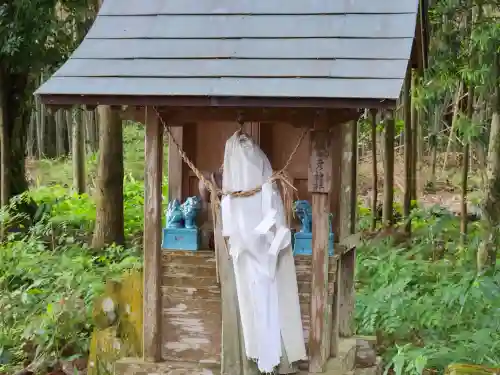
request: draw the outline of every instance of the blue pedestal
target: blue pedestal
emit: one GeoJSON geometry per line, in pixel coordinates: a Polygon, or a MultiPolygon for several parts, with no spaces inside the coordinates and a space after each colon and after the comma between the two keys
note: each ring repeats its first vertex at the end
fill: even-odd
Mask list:
{"type": "MultiPolygon", "coordinates": [[[[294,236],[293,255],[312,255],[312,233],[295,232],[294,236]]],[[[328,250],[329,256],[333,256],[334,252],[334,234],[330,232],[329,241],[329,248],[328,250]]]]}
{"type": "Polygon", "coordinates": [[[199,248],[199,229],[195,228],[194,229],[178,228],[164,228],[163,231],[163,237],[162,248],[172,250],[176,250],[197,251],[199,248]]]}

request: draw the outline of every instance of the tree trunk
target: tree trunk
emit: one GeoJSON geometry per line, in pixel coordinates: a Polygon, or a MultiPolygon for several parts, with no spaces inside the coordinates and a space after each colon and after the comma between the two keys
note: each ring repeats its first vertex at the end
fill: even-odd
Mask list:
{"type": "Polygon", "coordinates": [[[412,140],[411,173],[410,186],[411,200],[417,201],[417,171],[419,152],[419,136],[418,138],[419,130],[419,120],[415,97],[415,90],[417,82],[417,70],[415,70],[412,75],[411,86],[411,128],[412,140]]]}
{"type": "Polygon", "coordinates": [[[436,172],[437,166],[438,136],[439,132],[440,116],[436,111],[433,118],[433,127],[432,132],[429,137],[429,143],[431,150],[431,173],[430,184],[433,190],[435,189],[436,185],[436,172]]]}
{"type": "Polygon", "coordinates": [[[87,111],[86,116],[86,127],[88,147],[88,152],[90,153],[98,151],[98,134],[96,125],[95,112],[96,111],[90,110],[92,111],[87,111]]]}
{"type": "Polygon", "coordinates": [[[373,109],[370,110],[371,130],[372,156],[372,200],[371,204],[372,216],[372,222],[371,227],[373,231],[376,229],[378,214],[377,216],[378,194],[378,189],[377,154],[377,111],[373,109]]]}
{"type": "Polygon", "coordinates": [[[106,106],[100,106],[99,111],[100,133],[98,177],[96,190],[97,208],[96,222],[92,244],[92,248],[100,248],[115,243],[120,245],[124,244],[124,220],[123,197],[123,181],[124,177],[123,154],[123,140],[122,125],[119,111],[106,106]]]}
{"type": "Polygon", "coordinates": [[[51,111],[48,111],[47,116],[47,125],[45,129],[46,149],[46,157],[50,158],[54,158],[58,157],[56,141],[57,137],[56,126],[56,114],[51,111]]]}
{"type": "Polygon", "coordinates": [[[383,220],[383,225],[387,227],[393,225],[393,210],[394,188],[394,138],[395,128],[394,113],[392,110],[388,110],[386,114],[385,127],[385,139],[384,146],[385,152],[384,175],[384,185],[383,220]]]}
{"type": "MultiPolygon", "coordinates": [[[[8,146],[9,142],[8,121],[7,95],[8,95],[6,75],[0,67],[0,117],[1,133],[0,156],[0,180],[1,184],[0,193],[0,203],[2,207],[6,206],[8,204],[9,196],[9,160],[8,156],[10,152],[8,146]]],[[[2,226],[2,241],[4,237],[3,226],[2,226]]]]}
{"type": "Polygon", "coordinates": [[[408,65],[403,92],[403,102],[404,110],[403,114],[404,122],[404,156],[405,178],[403,208],[403,214],[406,222],[405,229],[406,234],[410,234],[411,230],[411,223],[409,219],[411,208],[412,164],[412,131],[411,116],[412,102],[411,97],[412,71],[411,64],[408,65]]]}
{"type": "MultiPolygon", "coordinates": [[[[462,175],[461,186],[461,235],[462,243],[465,244],[467,237],[467,232],[468,216],[467,209],[468,197],[467,199],[468,181],[469,164],[470,156],[470,143],[469,139],[464,138],[462,175]]],[[[474,101],[474,88],[472,83],[470,83],[468,91],[467,110],[467,117],[471,123],[472,122],[474,107],[473,105],[474,101]]],[[[472,124],[468,125],[472,127],[472,124]]]]}
{"type": "Polygon", "coordinates": [[[70,153],[73,153],[73,141],[72,143],[73,137],[73,113],[71,109],[69,109],[65,111],[66,120],[67,132],[68,149],[70,153]]]}
{"type": "MultiPolygon", "coordinates": [[[[487,161],[488,162],[487,173],[487,180],[483,205],[484,223],[484,230],[485,236],[478,250],[477,257],[477,270],[481,273],[488,269],[492,269],[496,266],[497,249],[500,245],[500,89],[498,84],[495,89],[495,94],[493,102],[493,111],[487,161]]],[[[500,59],[497,54],[495,63],[497,81],[500,76],[500,59]]]]}
{"type": "Polygon", "coordinates": [[[447,146],[444,158],[443,167],[442,171],[445,172],[447,164],[448,155],[451,149],[452,142],[455,136],[458,114],[460,110],[460,103],[462,95],[463,88],[463,84],[464,83],[460,82],[456,94],[453,105],[453,114],[451,128],[447,146]]]}
{"type": "Polygon", "coordinates": [[[32,111],[30,115],[30,119],[28,132],[27,141],[27,154],[30,159],[35,157],[36,151],[36,112],[32,111]]]}
{"type": "Polygon", "coordinates": [[[59,158],[65,155],[66,151],[65,149],[64,134],[65,123],[64,112],[63,110],[58,110],[55,115],[56,135],[56,153],[58,158],[59,158]]]}
{"type": "Polygon", "coordinates": [[[83,110],[81,107],[77,107],[74,112],[73,123],[72,145],[73,179],[74,189],[78,194],[82,194],[86,192],[85,169],[85,143],[83,117],[83,110]]]}
{"type": "MultiPolygon", "coordinates": [[[[468,215],[467,210],[468,198],[467,194],[468,186],[468,177],[470,158],[470,137],[464,137],[463,144],[464,144],[462,177],[461,186],[462,190],[461,199],[461,236],[462,244],[465,244],[467,239],[467,233],[468,215]]],[[[468,18],[466,23],[470,26],[470,35],[471,41],[469,45],[469,51],[470,55],[469,60],[469,66],[474,67],[475,58],[474,57],[474,50],[472,42],[472,36],[474,28],[475,11],[473,0],[468,1],[470,8],[468,18]]],[[[468,83],[467,112],[467,117],[470,127],[473,127],[474,107],[474,102],[475,90],[474,83],[471,79],[468,83]]]]}
{"type": "MultiPolygon", "coordinates": [[[[28,124],[30,116],[30,112],[26,103],[29,103],[29,99],[26,95],[26,90],[28,79],[26,75],[9,73],[0,66],[0,87],[3,104],[2,109],[1,174],[1,201],[2,205],[6,205],[11,197],[21,194],[28,190],[28,183],[26,179],[25,168],[25,156],[28,124]]],[[[33,216],[37,206],[32,202],[24,202],[17,205],[17,210],[33,216]]]]}
{"type": "MultiPolygon", "coordinates": [[[[35,98],[36,102],[36,123],[37,145],[37,154],[39,160],[43,158],[45,154],[45,144],[44,140],[45,126],[45,114],[46,112],[45,107],[38,98],[35,98]]],[[[43,83],[43,75],[40,82],[43,83]]]]}

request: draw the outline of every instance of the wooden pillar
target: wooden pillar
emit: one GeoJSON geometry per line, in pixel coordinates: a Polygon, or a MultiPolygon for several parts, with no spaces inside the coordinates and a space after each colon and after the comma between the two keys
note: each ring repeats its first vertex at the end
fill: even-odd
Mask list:
{"type": "Polygon", "coordinates": [[[329,264],[328,253],[329,231],[330,192],[332,188],[332,176],[333,166],[331,134],[327,127],[326,119],[322,118],[315,125],[315,129],[311,132],[310,145],[310,159],[308,171],[308,189],[312,194],[312,213],[313,217],[312,234],[312,272],[309,353],[309,372],[314,373],[324,372],[326,363],[330,353],[330,343],[331,337],[329,329],[331,318],[331,305],[328,300],[328,278],[329,264]]]}
{"type": "MultiPolygon", "coordinates": [[[[182,200],[183,169],[183,162],[179,151],[173,143],[171,135],[169,136],[168,161],[168,201],[176,199],[182,200]]],[[[170,132],[180,147],[183,147],[184,127],[181,126],[177,127],[171,127],[170,132]]]]}
{"type": "Polygon", "coordinates": [[[356,218],[352,219],[353,213],[353,204],[352,199],[356,197],[352,190],[352,181],[356,179],[355,170],[355,156],[353,150],[353,142],[356,142],[355,131],[354,127],[357,126],[352,122],[348,122],[341,125],[341,133],[342,141],[341,145],[342,151],[341,173],[340,182],[340,203],[339,208],[340,224],[338,232],[336,234],[339,242],[340,242],[354,232],[353,224],[356,218]]]}
{"type": "Polygon", "coordinates": [[[354,234],[357,230],[356,226],[357,222],[358,196],[357,186],[358,180],[358,156],[359,152],[358,143],[359,136],[358,121],[353,121],[351,124],[351,132],[352,132],[350,148],[351,148],[350,173],[350,197],[349,201],[350,205],[350,234],[354,234]]]}
{"type": "Polygon", "coordinates": [[[162,315],[161,296],[161,234],[162,200],[163,152],[163,128],[153,109],[147,107],[146,112],[145,159],[145,180],[144,203],[144,263],[143,324],[144,360],[152,362],[161,361],[161,319],[162,315]]]}
{"type": "Polygon", "coordinates": [[[341,183],[340,219],[341,225],[337,234],[339,238],[339,251],[344,251],[340,254],[340,259],[338,265],[338,271],[336,289],[336,299],[338,299],[338,310],[337,321],[333,324],[338,326],[338,335],[341,337],[348,337],[353,334],[354,292],[355,249],[351,247],[347,247],[343,245],[349,237],[356,232],[357,188],[356,190],[357,178],[357,122],[353,121],[342,125],[342,160],[341,183]]]}

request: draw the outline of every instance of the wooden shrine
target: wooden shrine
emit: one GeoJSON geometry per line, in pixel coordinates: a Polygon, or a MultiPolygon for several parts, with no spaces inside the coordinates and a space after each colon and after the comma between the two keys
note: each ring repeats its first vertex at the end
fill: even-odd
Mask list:
{"type": "Polygon", "coordinates": [[[297,198],[312,204],[312,255],[295,256],[300,301],[308,358],[296,368],[303,373],[344,373],[353,370],[353,365],[339,365],[335,360],[346,355],[345,343],[353,334],[354,291],[357,139],[356,122],[364,108],[387,110],[394,108],[409,64],[421,68],[425,59],[424,13],[418,0],[351,1],[245,0],[106,0],[86,38],[70,58],[36,93],[45,104],[57,107],[72,105],[107,106],[145,125],[144,290],[144,356],[140,359],[125,359],[117,364],[116,372],[122,374],[222,374],[233,375],[256,373],[250,362],[239,351],[240,330],[223,315],[236,308],[220,297],[223,278],[218,282],[215,254],[209,247],[195,251],[175,251],[162,249],[162,218],[166,206],[162,196],[162,175],[168,173],[169,201],[199,195],[198,175],[186,164],[186,158],[202,173],[217,172],[222,164],[225,142],[240,126],[262,148],[276,170],[282,169],[298,143],[298,148],[286,170],[297,192],[297,198]],[[328,255],[329,214],[335,241],[333,257],[328,255]],[[166,138],[169,144],[168,163],[164,169],[163,152],[166,138]],[[305,131],[303,142],[297,142],[305,131]]]}

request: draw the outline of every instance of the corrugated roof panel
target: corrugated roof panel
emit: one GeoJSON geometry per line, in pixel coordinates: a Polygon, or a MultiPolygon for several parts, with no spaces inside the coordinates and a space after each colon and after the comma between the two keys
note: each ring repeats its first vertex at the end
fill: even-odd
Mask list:
{"type": "Polygon", "coordinates": [[[41,95],[146,96],[213,96],[389,99],[398,99],[411,51],[417,16],[418,0],[307,0],[106,0],[94,24],[85,39],[66,64],[45,84],[36,93],[41,95]]]}
{"type": "Polygon", "coordinates": [[[295,61],[271,59],[249,59],[240,61],[232,59],[203,60],[183,59],[168,60],[160,59],[118,60],[86,59],[70,59],[54,76],[93,77],[160,77],[164,78],[201,77],[292,77],[354,78],[402,78],[399,72],[405,71],[407,60],[360,60],[352,59],[330,60],[307,59],[295,61]]]}
{"type": "Polygon", "coordinates": [[[411,50],[412,38],[382,39],[353,39],[331,38],[299,39],[278,39],[208,39],[202,41],[195,39],[85,39],[75,52],[71,58],[116,59],[177,59],[181,58],[198,59],[216,59],[221,58],[250,59],[345,59],[402,59],[407,60],[411,50]]]}
{"type": "Polygon", "coordinates": [[[286,98],[290,97],[319,98],[383,98],[387,95],[394,97],[398,97],[402,83],[402,79],[327,79],[305,78],[162,78],[70,77],[60,77],[54,76],[42,88],[43,93],[55,95],[92,95],[117,96],[121,95],[144,96],[225,96],[286,98]]]}
{"type": "Polygon", "coordinates": [[[258,1],[250,0],[202,0],[160,1],[156,0],[122,1],[113,2],[109,0],[102,5],[101,15],[128,15],[133,16],[137,15],[178,14],[304,14],[347,13],[416,13],[417,3],[413,0],[399,0],[395,1],[385,0],[336,0],[332,1],[318,0],[309,0],[305,1],[289,0],[258,1]]]}
{"type": "Polygon", "coordinates": [[[152,16],[137,16],[133,17],[125,16],[99,16],[86,37],[97,39],[115,38],[122,39],[129,38],[168,39],[198,39],[215,38],[296,38],[332,37],[341,38],[404,38],[413,37],[415,32],[415,14],[346,14],[338,15],[236,15],[152,16]]]}

